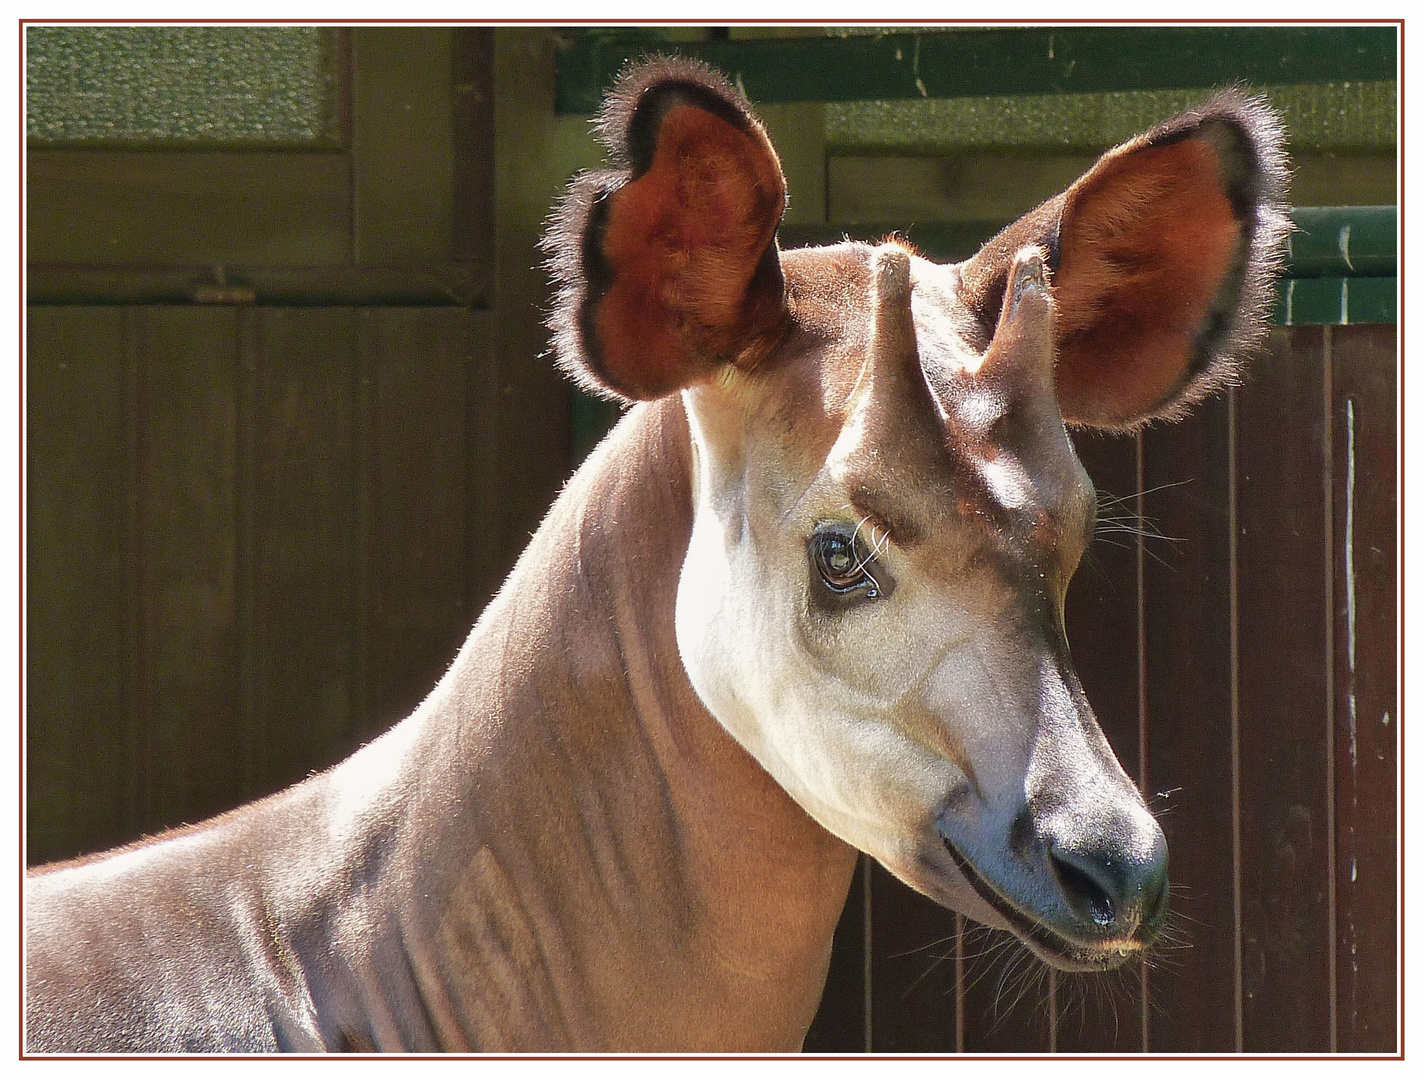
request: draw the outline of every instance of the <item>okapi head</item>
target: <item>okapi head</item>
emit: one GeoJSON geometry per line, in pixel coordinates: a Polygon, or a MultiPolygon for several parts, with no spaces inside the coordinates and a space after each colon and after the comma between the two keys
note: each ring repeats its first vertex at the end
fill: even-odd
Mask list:
{"type": "Polygon", "coordinates": [[[1113,966],[1154,939],[1166,913],[1167,851],[1163,834],[1104,738],[1072,667],[1062,618],[1065,592],[1094,527],[1095,495],[1064,426],[1127,430],[1170,417],[1232,379],[1237,357],[1260,337],[1284,238],[1282,132],[1267,107],[1231,91],[1107,153],[1080,179],[956,265],[936,265],[900,241],[781,251],[775,239],[787,195],[776,152],[741,94],[703,64],[664,58],[624,74],[598,121],[614,167],[577,177],[546,238],[561,289],[550,321],[560,363],[583,387],[626,401],[682,393],[693,442],[695,519],[677,596],[676,638],[685,670],[706,708],[818,822],[921,892],[979,921],[1013,930],[1050,964],[1077,970],[1113,966]]]}

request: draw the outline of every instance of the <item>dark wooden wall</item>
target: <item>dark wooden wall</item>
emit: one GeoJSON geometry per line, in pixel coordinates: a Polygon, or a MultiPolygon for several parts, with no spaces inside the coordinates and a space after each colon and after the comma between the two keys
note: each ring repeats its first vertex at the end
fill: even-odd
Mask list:
{"type": "MultiPolygon", "coordinates": [[[[1172,851],[1173,939],[1149,964],[1104,976],[1055,976],[1021,949],[914,894],[874,865],[863,867],[848,902],[823,1006],[808,1051],[1380,1051],[1395,1045],[1395,342],[1393,326],[1279,329],[1247,386],[1180,423],[1133,439],[1078,438],[1079,449],[1100,490],[1126,499],[1116,514],[1158,536],[1105,531],[1090,551],[1070,593],[1070,636],[1084,685],[1117,752],[1161,813],[1172,851]]],[[[406,713],[437,678],[500,574],[477,524],[498,512],[479,433],[490,428],[483,314],[456,309],[39,308],[30,313],[30,440],[29,844],[32,861],[90,850],[222,810],[329,764],[406,713]]]]}
{"type": "Polygon", "coordinates": [[[485,314],[460,308],[38,307],[31,309],[29,328],[29,851],[32,862],[94,849],[181,821],[193,821],[286,785],[342,757],[410,711],[442,674],[504,567],[482,547],[478,522],[498,514],[480,434],[492,427],[487,379],[485,314]]]}
{"type": "Polygon", "coordinates": [[[1069,635],[1083,684],[1117,753],[1159,814],[1170,844],[1173,916],[1168,941],[1148,962],[1098,977],[1054,974],[1001,934],[970,928],[865,860],[839,930],[830,981],[807,1050],[898,1052],[1378,1052],[1396,1049],[1396,836],[1395,326],[1277,329],[1245,386],[1202,407],[1188,420],[1131,438],[1078,437],[1079,452],[1100,490],[1126,500],[1116,512],[1149,536],[1105,530],[1090,550],[1069,592],[1069,635]]]}

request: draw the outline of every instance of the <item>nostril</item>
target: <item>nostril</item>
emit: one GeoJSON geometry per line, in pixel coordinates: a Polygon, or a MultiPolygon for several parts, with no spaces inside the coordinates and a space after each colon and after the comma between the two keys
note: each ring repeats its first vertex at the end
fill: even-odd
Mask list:
{"type": "Polygon", "coordinates": [[[1078,914],[1087,918],[1101,929],[1105,930],[1112,926],[1116,918],[1116,906],[1110,893],[1075,861],[1073,856],[1051,851],[1050,858],[1071,908],[1078,914]]]}

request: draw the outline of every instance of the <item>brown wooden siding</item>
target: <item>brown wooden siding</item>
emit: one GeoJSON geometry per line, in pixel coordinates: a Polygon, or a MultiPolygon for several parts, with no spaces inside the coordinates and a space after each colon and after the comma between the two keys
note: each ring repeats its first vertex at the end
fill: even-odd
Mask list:
{"type": "Polygon", "coordinates": [[[1101,491],[1127,501],[1113,510],[1146,537],[1103,530],[1076,576],[1069,598],[1069,635],[1083,684],[1125,768],[1139,779],[1170,840],[1174,915],[1167,941],[1149,962],[1102,976],[1059,976],[995,932],[956,929],[956,916],[936,909],[875,867],[869,905],[849,906],[837,938],[837,952],[871,941],[870,980],[836,959],[808,1051],[1225,1052],[1388,1052],[1396,1049],[1396,639],[1395,326],[1277,329],[1245,386],[1201,407],[1189,420],[1129,438],[1077,437],[1080,455],[1101,491]],[[868,1036],[850,1001],[873,1019],[868,1036]],[[825,1021],[832,1015],[852,1018],[843,1029],[825,1021]]]}
{"type": "MultiPolygon", "coordinates": [[[[1107,502],[1103,528],[1072,585],[1068,615],[1075,660],[1108,737],[1160,816],[1171,846],[1174,916],[1169,940],[1152,962],[1098,977],[1052,974],[1011,941],[933,905],[863,858],[838,932],[827,991],[806,1049],[825,1052],[1391,1051],[1396,1040],[1395,329],[1377,326],[1277,330],[1246,387],[1204,405],[1190,420],[1127,439],[1079,435],[1080,454],[1107,502]]],[[[70,308],[31,309],[29,370],[29,857],[34,862],[94,849],[230,807],[331,763],[408,711],[433,684],[517,549],[515,532],[487,543],[481,523],[523,465],[492,432],[516,421],[498,409],[485,314],[460,309],[70,308]]]]}
{"type": "Polygon", "coordinates": [[[1335,1001],[1336,1050],[1360,1053],[1392,1047],[1397,1037],[1395,986],[1396,919],[1397,752],[1400,720],[1396,690],[1397,583],[1396,578],[1396,342],[1392,325],[1333,332],[1331,340],[1332,411],[1334,691],[1335,1001]]]}
{"type": "MultiPolygon", "coordinates": [[[[1395,1042],[1395,343],[1393,326],[1280,329],[1244,388],[1205,405],[1188,421],[1131,438],[1078,437],[1079,451],[1100,489],[1117,499],[1069,594],[1070,635],[1081,677],[1109,738],[1161,817],[1172,849],[1174,929],[1155,960],[1098,978],[1052,974],[1010,941],[938,908],[863,859],[837,938],[826,995],[806,1049],[845,1052],[1390,1051],[1395,1042]]],[[[33,862],[86,851],[225,809],[331,763],[408,711],[442,672],[518,545],[481,541],[492,501],[524,464],[504,459],[489,431],[514,422],[495,406],[485,315],[461,309],[37,308],[31,310],[29,371],[29,856],[33,862]]]]}
{"type": "Polygon", "coordinates": [[[510,560],[500,551],[467,544],[476,527],[475,475],[499,474],[476,435],[487,424],[491,403],[466,392],[489,365],[486,314],[462,309],[36,307],[30,310],[28,534],[29,634],[29,860],[36,862],[99,848],[164,826],[195,820],[286,785],[337,760],[408,712],[442,674],[510,560]]]}

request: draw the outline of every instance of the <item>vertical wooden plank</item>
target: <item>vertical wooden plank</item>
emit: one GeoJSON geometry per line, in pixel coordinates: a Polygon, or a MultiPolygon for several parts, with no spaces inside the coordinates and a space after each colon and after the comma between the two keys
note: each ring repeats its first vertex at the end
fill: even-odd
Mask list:
{"type": "MultiPolygon", "coordinates": [[[[1138,564],[1138,439],[1081,432],[1075,434],[1074,446],[1098,493],[1098,530],[1068,591],[1065,620],[1075,668],[1098,721],[1126,772],[1141,784],[1143,778],[1140,734],[1138,564]]],[[[1110,973],[1087,975],[1054,973],[1055,1049],[1061,1052],[1138,1052],[1143,1051],[1141,965],[1134,963],[1110,973]]]]}
{"type": "Polygon", "coordinates": [[[1396,329],[1393,325],[1332,328],[1334,471],[1334,622],[1336,806],[1337,1000],[1337,1049],[1342,1052],[1395,1052],[1398,1028],[1396,1009],[1396,840],[1398,705],[1396,694],[1396,329]]]}
{"type": "Polygon", "coordinates": [[[145,766],[151,718],[151,674],[145,660],[149,636],[145,598],[147,578],[144,537],[147,526],[145,511],[148,471],[146,384],[144,376],[143,320],[141,312],[127,312],[124,317],[124,352],[126,437],[124,528],[130,553],[125,584],[125,593],[128,613],[124,646],[124,710],[126,718],[126,835],[139,835],[146,821],[145,766]]]}
{"type": "Polygon", "coordinates": [[[261,309],[248,308],[237,311],[238,374],[236,400],[236,527],[235,584],[237,672],[236,704],[242,748],[242,789],[245,798],[252,798],[265,790],[261,774],[268,732],[262,705],[259,701],[260,649],[258,638],[260,583],[258,549],[260,500],[257,457],[259,417],[258,384],[261,365],[261,309]]]}
{"type": "Polygon", "coordinates": [[[467,475],[468,479],[466,543],[467,621],[472,624],[503,583],[508,571],[501,554],[491,551],[500,532],[485,527],[502,513],[500,482],[502,463],[508,452],[499,442],[499,415],[498,368],[489,311],[471,311],[469,315],[466,409],[467,475]]]}
{"type": "Polygon", "coordinates": [[[871,963],[870,967],[871,1049],[876,1053],[954,1052],[958,1041],[956,1022],[956,921],[953,913],[902,884],[877,863],[871,869],[871,963]]]}
{"type": "Polygon", "coordinates": [[[31,307],[28,312],[27,391],[26,619],[27,623],[27,859],[35,864],[122,842],[131,812],[125,778],[129,762],[125,700],[127,640],[131,616],[126,585],[133,553],[128,528],[128,422],[122,309],[31,307]]]}
{"type": "Polygon", "coordinates": [[[257,754],[254,794],[276,790],[340,759],[356,747],[361,737],[352,702],[357,566],[354,312],[350,309],[273,309],[256,309],[246,336],[252,367],[254,411],[250,432],[254,484],[250,494],[253,516],[253,704],[257,754]]]}
{"type": "Polygon", "coordinates": [[[497,388],[496,442],[499,447],[518,447],[520,452],[500,454],[498,473],[499,517],[481,523],[488,531],[492,558],[506,571],[522,551],[570,469],[570,389],[547,355],[548,334],[540,319],[552,295],[537,243],[550,207],[568,177],[557,172],[555,151],[553,35],[545,29],[499,28],[495,30],[496,254],[494,353],[497,388]]]}
{"type": "Polygon", "coordinates": [[[494,29],[488,27],[460,27],[453,30],[452,56],[453,70],[453,154],[454,186],[452,259],[489,269],[494,261],[494,109],[493,74],[494,29]]]}
{"type": "Polygon", "coordinates": [[[964,1030],[961,1048],[967,1053],[1048,1053],[1053,1049],[1052,1008],[1049,990],[1050,970],[1006,931],[991,930],[965,920],[962,944],[963,968],[961,995],[964,1030]]]}
{"type": "Polygon", "coordinates": [[[1167,541],[1149,541],[1143,571],[1148,794],[1168,839],[1171,886],[1170,936],[1148,973],[1148,1050],[1155,1052],[1229,1052],[1237,1048],[1234,872],[1232,650],[1230,511],[1230,402],[1220,397],[1198,407],[1194,415],[1179,424],[1155,427],[1144,433],[1143,515],[1167,541]]]}
{"type": "Polygon", "coordinates": [[[1328,758],[1332,748],[1327,687],[1329,602],[1325,593],[1329,546],[1325,475],[1324,332],[1313,327],[1274,332],[1269,349],[1252,368],[1252,380],[1238,393],[1238,581],[1243,1039],[1246,1051],[1331,1051],[1329,880],[1330,835],[1328,758]]]}
{"type": "Polygon", "coordinates": [[[868,859],[862,855],[858,860],[845,906],[835,932],[829,970],[819,1009],[807,1033],[802,1050],[807,1053],[834,1054],[859,1053],[866,1051],[866,946],[868,914],[865,903],[865,875],[868,859]]]}
{"type": "Polygon", "coordinates": [[[365,495],[363,553],[366,615],[364,673],[365,734],[378,733],[410,712],[444,674],[468,631],[466,559],[467,499],[466,389],[470,314],[464,309],[362,309],[357,320],[357,346],[363,381],[363,436],[370,444],[363,452],[365,495]]]}
{"type": "Polygon", "coordinates": [[[143,383],[144,488],[141,493],[145,640],[141,657],[150,691],[144,783],[147,829],[198,820],[242,801],[242,740],[237,707],[236,564],[236,314],[233,309],[147,308],[137,312],[143,383]]]}

